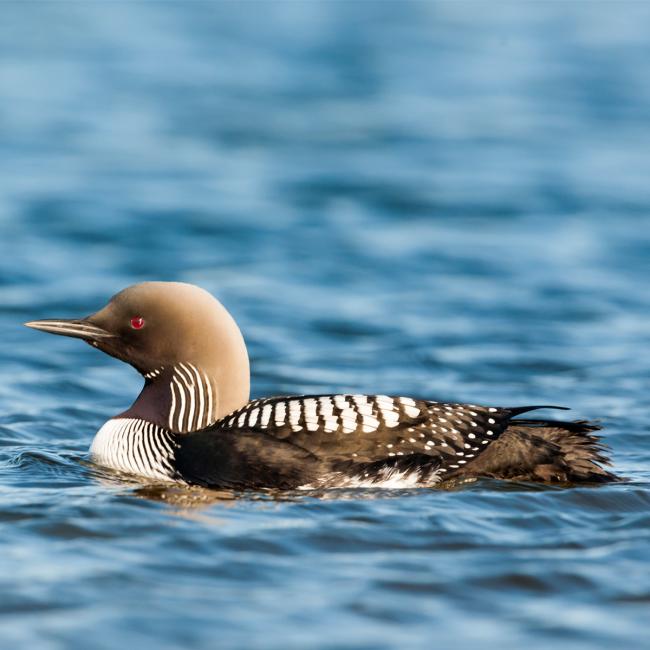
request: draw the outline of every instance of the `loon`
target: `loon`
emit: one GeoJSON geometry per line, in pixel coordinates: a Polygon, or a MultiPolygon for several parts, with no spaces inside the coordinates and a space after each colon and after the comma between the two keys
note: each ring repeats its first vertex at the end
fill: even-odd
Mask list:
{"type": "Polygon", "coordinates": [[[172,481],[212,488],[249,489],[273,488],[286,489],[341,487],[428,487],[484,477],[547,483],[602,483],[618,479],[603,467],[610,464],[600,439],[592,433],[600,428],[591,422],[512,418],[548,406],[500,407],[434,401],[401,396],[344,394],[269,397],[249,401],[250,382],[248,353],[241,333],[231,315],[210,293],[194,285],[176,282],[147,282],[131,286],[114,295],[105,307],[86,318],[36,320],[24,324],[38,330],[81,339],[100,350],[134,367],[144,378],[144,387],[129,409],[109,419],[96,434],[89,453],[97,464],[155,481],[172,481]]]}

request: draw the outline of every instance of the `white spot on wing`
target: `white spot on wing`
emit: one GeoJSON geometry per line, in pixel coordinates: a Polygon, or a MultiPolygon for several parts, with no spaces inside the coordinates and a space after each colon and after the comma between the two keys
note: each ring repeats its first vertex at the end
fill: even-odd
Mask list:
{"type": "Polygon", "coordinates": [[[406,415],[413,418],[418,416],[420,414],[420,410],[416,407],[407,406],[403,406],[406,415]]]}
{"type": "Polygon", "coordinates": [[[317,421],[318,417],[318,413],[317,409],[318,403],[316,399],[312,398],[310,398],[303,400],[304,413],[306,420],[310,420],[317,421]]]}
{"type": "Polygon", "coordinates": [[[266,404],[262,409],[261,426],[265,428],[267,427],[271,417],[272,409],[273,408],[271,404],[266,404]]]}
{"type": "Polygon", "coordinates": [[[362,395],[354,395],[353,399],[356,405],[356,409],[360,415],[364,415],[373,416],[373,409],[366,396],[362,395]]]}
{"type": "Polygon", "coordinates": [[[333,413],[333,404],[331,398],[327,397],[322,397],[319,399],[321,415],[324,421],[324,430],[328,432],[336,431],[338,419],[333,413]]]}
{"type": "Polygon", "coordinates": [[[349,407],[344,395],[335,395],[333,399],[334,399],[334,403],[336,407],[342,410],[348,409],[349,407]]]}
{"type": "Polygon", "coordinates": [[[281,426],[285,424],[286,420],[286,403],[282,401],[275,403],[275,410],[274,421],[277,426],[281,426]]]}
{"type": "Polygon", "coordinates": [[[392,428],[398,426],[399,422],[399,415],[396,411],[388,410],[381,408],[381,414],[385,422],[387,427],[392,428]]]}
{"type": "Polygon", "coordinates": [[[382,411],[384,410],[389,411],[393,411],[395,406],[394,399],[384,395],[376,395],[375,398],[377,405],[382,411]]]}
{"type": "Polygon", "coordinates": [[[342,429],[344,433],[350,433],[356,430],[357,428],[356,418],[357,416],[356,412],[350,409],[348,409],[341,412],[340,416],[342,423],[342,429]]]}
{"type": "Polygon", "coordinates": [[[370,415],[362,415],[363,432],[369,432],[376,431],[379,427],[380,423],[376,418],[370,415]]]}
{"type": "Polygon", "coordinates": [[[293,426],[297,426],[300,420],[301,408],[300,400],[295,399],[288,402],[289,406],[289,414],[290,424],[293,426]]]}
{"type": "Polygon", "coordinates": [[[259,413],[259,408],[252,408],[249,413],[248,426],[250,427],[254,427],[257,421],[257,420],[259,413]]]}

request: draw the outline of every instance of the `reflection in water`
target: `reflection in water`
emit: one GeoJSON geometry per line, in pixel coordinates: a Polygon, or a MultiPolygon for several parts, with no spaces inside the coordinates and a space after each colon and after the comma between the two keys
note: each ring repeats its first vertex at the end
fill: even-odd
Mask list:
{"type": "MultiPolygon", "coordinates": [[[[446,481],[432,488],[389,489],[383,488],[332,488],[297,490],[290,491],[273,489],[240,491],[224,489],[211,489],[180,484],[145,485],[134,489],[132,493],[140,497],[187,508],[204,508],[215,504],[226,505],[230,502],[240,500],[255,502],[302,502],[314,499],[327,501],[370,500],[384,500],[393,498],[416,497],[424,492],[453,491],[483,490],[509,492],[537,492],[567,489],[571,485],[550,485],[513,481],[499,481],[491,479],[465,479],[446,481]]],[[[124,477],[114,477],[124,485],[124,477]]],[[[601,486],[587,486],[596,489],[601,486]]]]}

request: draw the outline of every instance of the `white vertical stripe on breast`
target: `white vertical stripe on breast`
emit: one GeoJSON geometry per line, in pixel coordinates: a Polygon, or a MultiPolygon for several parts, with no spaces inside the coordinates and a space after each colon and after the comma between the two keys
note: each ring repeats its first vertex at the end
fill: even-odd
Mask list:
{"type": "MultiPolygon", "coordinates": [[[[131,420],[122,428],[118,432],[117,439],[118,437],[117,451],[120,459],[124,458],[127,445],[131,442],[131,450],[133,465],[137,474],[141,474],[144,470],[144,464],[141,457],[142,453],[140,449],[139,441],[133,433],[133,427],[137,420],[131,420]]],[[[120,469],[126,470],[128,466],[122,461],[120,469]]]]}
{"type": "Polygon", "coordinates": [[[147,422],[143,428],[142,426],[142,452],[146,466],[148,467],[152,465],[156,460],[153,443],[151,437],[150,427],[151,423],[147,422]]]}
{"type": "Polygon", "coordinates": [[[129,430],[128,434],[130,441],[133,455],[136,461],[136,466],[143,475],[146,471],[147,466],[145,460],[143,441],[143,432],[144,426],[141,426],[140,431],[138,428],[139,420],[134,420],[129,430]]]}
{"type": "Polygon", "coordinates": [[[167,457],[168,452],[165,449],[161,441],[165,437],[163,433],[157,435],[156,430],[156,426],[152,423],[148,423],[146,431],[146,443],[147,459],[149,466],[156,467],[168,471],[172,469],[167,457]]]}
{"type": "MultiPolygon", "coordinates": [[[[163,456],[168,459],[172,457],[173,455],[172,443],[169,432],[163,432],[163,434],[157,436],[157,440],[159,444],[160,449],[163,456]]],[[[156,434],[160,431],[159,428],[152,424],[152,431],[156,434]]]]}
{"type": "Polygon", "coordinates": [[[129,420],[119,431],[119,446],[120,454],[126,459],[125,467],[133,467],[135,473],[139,473],[139,469],[137,466],[133,453],[131,443],[131,439],[129,434],[133,421],[129,420]]]}
{"type": "Polygon", "coordinates": [[[129,420],[119,432],[120,440],[120,445],[127,460],[127,466],[130,466],[134,468],[136,473],[141,473],[136,461],[132,446],[131,431],[133,424],[133,420],[129,420]]]}
{"type": "Polygon", "coordinates": [[[160,480],[174,480],[172,439],[169,433],[152,423],[134,418],[117,418],[110,420],[103,425],[93,440],[90,451],[92,458],[98,463],[122,471],[160,480]]]}

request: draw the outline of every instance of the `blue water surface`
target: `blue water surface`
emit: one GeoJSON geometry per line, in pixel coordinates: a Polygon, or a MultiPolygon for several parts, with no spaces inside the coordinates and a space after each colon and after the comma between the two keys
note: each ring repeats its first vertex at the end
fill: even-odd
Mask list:
{"type": "Polygon", "coordinates": [[[650,3],[394,2],[4,2],[0,10],[0,647],[107,650],[116,648],[411,649],[426,648],[650,648],[650,289],[650,3]],[[325,494],[241,494],[142,486],[90,465],[86,449],[102,421],[127,407],[141,386],[135,371],[75,340],[44,336],[21,326],[28,319],[89,314],[124,286],[147,279],[197,282],[218,296],[240,323],[251,353],[253,396],[345,391],[398,394],[500,405],[565,404],[576,418],[600,419],[624,484],[566,489],[482,481],[453,490],[335,491],[325,494]]]}

